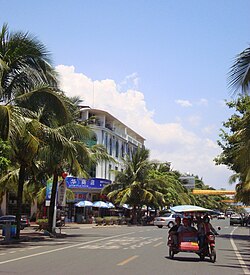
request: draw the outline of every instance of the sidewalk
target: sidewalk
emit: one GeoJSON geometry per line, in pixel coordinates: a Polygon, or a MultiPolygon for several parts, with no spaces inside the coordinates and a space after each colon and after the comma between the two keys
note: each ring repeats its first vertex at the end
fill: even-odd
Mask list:
{"type": "Polygon", "coordinates": [[[0,228],[0,245],[4,245],[23,242],[29,242],[44,241],[50,239],[50,240],[54,238],[64,238],[68,235],[62,231],[70,229],[91,228],[115,227],[120,227],[120,225],[98,225],[98,227],[95,223],[91,224],[66,223],[66,225],[60,228],[56,227],[56,233],[52,235],[46,231],[42,230],[37,232],[38,226],[35,222],[31,222],[31,225],[23,230],[20,231],[20,239],[11,238],[10,240],[5,240],[5,236],[2,236],[2,232],[0,228]]]}

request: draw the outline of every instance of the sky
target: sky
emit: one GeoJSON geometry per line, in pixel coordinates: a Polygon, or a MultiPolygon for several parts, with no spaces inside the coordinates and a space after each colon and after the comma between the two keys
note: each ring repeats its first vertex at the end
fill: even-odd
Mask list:
{"type": "Polygon", "coordinates": [[[225,166],[216,166],[213,159],[222,152],[217,143],[222,125],[232,114],[224,102],[234,99],[228,85],[228,72],[236,56],[250,45],[250,32],[250,0],[144,0],[128,1],[108,0],[76,0],[72,1],[60,0],[26,1],[12,0],[0,0],[1,9],[0,24],[7,23],[10,31],[23,31],[35,36],[45,45],[51,54],[53,64],[58,72],[61,89],[69,96],[79,96],[85,105],[107,111],[145,138],[145,145],[150,151],[150,159],[171,162],[171,168],[184,174],[197,175],[206,184],[218,189],[222,188],[233,190],[235,186],[227,183],[232,172],[225,166]]]}

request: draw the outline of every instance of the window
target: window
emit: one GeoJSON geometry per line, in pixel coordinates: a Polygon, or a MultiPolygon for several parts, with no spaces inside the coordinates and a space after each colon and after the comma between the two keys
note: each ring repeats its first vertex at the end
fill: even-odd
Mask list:
{"type": "Polygon", "coordinates": [[[109,154],[112,155],[112,139],[110,137],[109,144],[109,154]]]}
{"type": "Polygon", "coordinates": [[[105,134],[105,146],[108,151],[108,136],[106,132],[105,134]]]}
{"type": "Polygon", "coordinates": [[[116,144],[116,153],[115,155],[118,159],[119,153],[119,143],[117,139],[116,144]]]}
{"type": "Polygon", "coordinates": [[[121,155],[123,159],[124,157],[124,145],[122,143],[121,150],[121,155]]]}

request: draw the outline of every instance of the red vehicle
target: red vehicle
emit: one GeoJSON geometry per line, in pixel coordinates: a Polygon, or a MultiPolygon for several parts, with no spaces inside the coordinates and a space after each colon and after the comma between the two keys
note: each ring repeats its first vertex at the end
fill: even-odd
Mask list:
{"type": "Polygon", "coordinates": [[[203,260],[207,255],[213,263],[216,261],[216,257],[215,242],[215,235],[211,232],[207,234],[205,238],[205,243],[203,247],[200,252],[200,259],[203,260]]]}
{"type": "Polygon", "coordinates": [[[169,256],[172,260],[174,257],[174,255],[180,252],[184,252],[195,253],[199,256],[201,260],[204,260],[207,255],[213,263],[216,261],[215,241],[215,237],[212,233],[207,235],[205,239],[205,242],[202,248],[199,247],[198,236],[197,232],[180,232],[178,236],[178,244],[174,244],[174,242],[171,235],[169,235],[168,240],[169,252],[169,256]]]}

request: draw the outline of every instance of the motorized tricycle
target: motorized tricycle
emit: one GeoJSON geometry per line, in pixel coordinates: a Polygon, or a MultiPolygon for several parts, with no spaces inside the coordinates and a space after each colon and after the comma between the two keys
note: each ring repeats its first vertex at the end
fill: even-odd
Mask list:
{"type": "Polygon", "coordinates": [[[169,256],[172,260],[174,257],[174,255],[180,252],[184,252],[195,253],[199,256],[201,260],[204,260],[206,256],[210,258],[211,262],[215,263],[216,259],[215,241],[215,237],[214,234],[210,233],[205,236],[205,239],[203,244],[201,248],[197,232],[181,232],[179,233],[178,234],[178,238],[176,243],[176,241],[173,237],[173,235],[169,235],[167,245],[168,243],[169,249],[169,256]]]}

